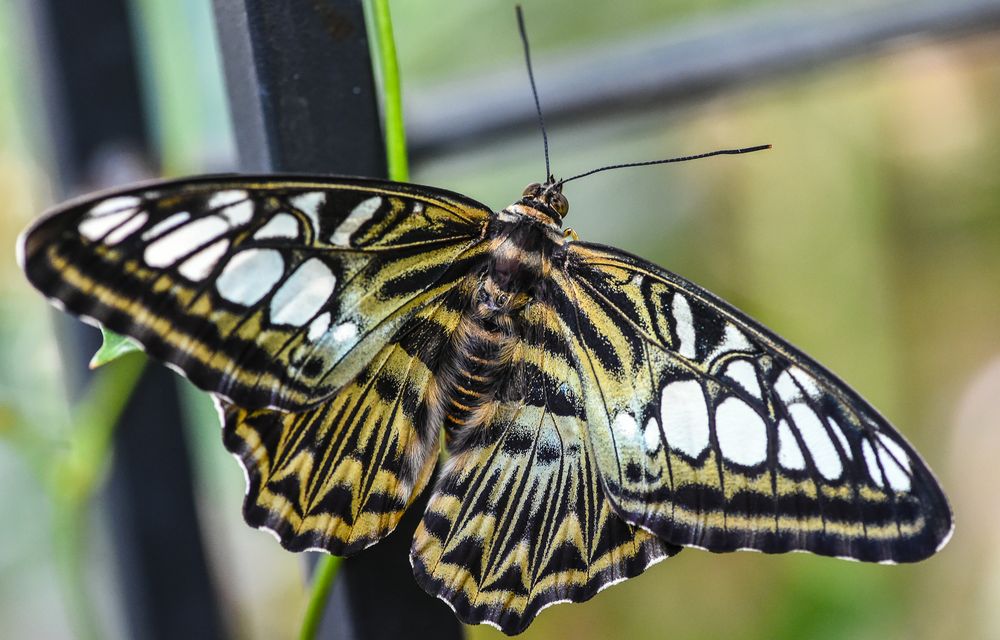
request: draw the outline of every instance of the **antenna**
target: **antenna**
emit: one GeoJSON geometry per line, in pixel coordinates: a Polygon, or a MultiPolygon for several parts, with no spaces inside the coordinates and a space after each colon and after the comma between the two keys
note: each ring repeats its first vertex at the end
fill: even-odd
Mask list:
{"type": "MultiPolygon", "coordinates": [[[[732,155],[748,153],[770,149],[771,144],[743,148],[718,150],[710,152],[680,157],[649,161],[618,164],[601,167],[564,179],[555,182],[551,187],[560,187],[567,182],[592,175],[597,173],[614,169],[655,165],[688,161],[720,155],[732,155]]],[[[543,140],[547,184],[553,180],[550,168],[549,147],[541,106],[533,71],[529,43],[526,31],[522,7],[518,4],[515,9],[519,32],[523,45],[526,64],[533,97],[543,140]]]]}
{"type": "Polygon", "coordinates": [[[723,149],[710,152],[687,156],[657,160],[619,164],[606,166],[591,170],[559,181],[560,185],[570,181],[585,177],[601,172],[615,169],[673,163],[695,160],[720,155],[734,155],[754,152],[771,149],[772,145],[768,144],[744,148],[732,149],[723,149]]]}
{"type": "Polygon", "coordinates": [[[545,170],[546,180],[551,176],[549,154],[549,147],[539,98],[532,67],[529,44],[526,32],[522,8],[519,3],[515,8],[519,31],[522,40],[529,79],[535,104],[543,140],[546,171],[545,170]]]}

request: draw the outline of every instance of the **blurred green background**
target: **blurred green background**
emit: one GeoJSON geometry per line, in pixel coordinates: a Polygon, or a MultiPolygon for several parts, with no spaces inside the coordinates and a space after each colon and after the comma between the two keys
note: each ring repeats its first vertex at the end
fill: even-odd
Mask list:
{"type": "MultiPolygon", "coordinates": [[[[1000,33],[940,41],[913,38],[886,52],[762,83],[669,111],[653,111],[573,127],[550,121],[553,164],[558,175],[574,174],[603,164],[701,152],[721,147],[773,143],[770,153],[603,174],[570,185],[570,223],[583,238],[623,247],[682,274],[733,302],[830,367],[876,405],[921,451],[951,497],[958,528],[950,546],[924,564],[890,567],[865,565],[803,555],[713,554],[689,550],[581,605],[559,605],[542,613],[523,638],[1000,638],[1000,503],[995,496],[1000,448],[1000,33]]],[[[52,311],[25,283],[14,261],[16,233],[53,200],[48,170],[58,150],[47,146],[36,64],[39,45],[20,26],[22,5],[0,1],[0,247],[0,474],[0,637],[63,638],[75,635],[60,586],[63,575],[55,558],[52,461],[64,455],[74,426],[52,330],[52,311]]],[[[242,473],[220,444],[216,420],[201,394],[190,393],[190,430],[204,536],[229,631],[239,638],[294,638],[306,600],[301,560],[241,521],[242,473]]],[[[210,169],[233,152],[208,0],[139,0],[135,19],[166,172],[180,175],[210,169]]],[[[510,2],[394,2],[394,19],[405,90],[518,66],[521,58],[510,2]]],[[[707,24],[753,5],[778,9],[794,3],[676,0],[617,3],[558,1],[525,2],[536,60],[582,48],[600,48],[695,19],[707,24]]],[[[533,133],[414,165],[413,180],[459,191],[499,209],[517,197],[525,184],[542,178],[541,141],[533,133]]],[[[110,638],[125,633],[100,494],[88,512],[87,582],[100,624],[110,638]]],[[[468,630],[471,638],[502,637],[487,626],[468,630]]],[[[546,77],[538,77],[544,106],[546,77]]]]}

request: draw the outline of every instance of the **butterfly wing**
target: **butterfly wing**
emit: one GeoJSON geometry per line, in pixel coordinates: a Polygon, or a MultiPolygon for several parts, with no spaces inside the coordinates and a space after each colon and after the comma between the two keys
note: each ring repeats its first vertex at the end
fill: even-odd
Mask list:
{"type": "Polygon", "coordinates": [[[800,550],[867,561],[902,562],[922,560],[944,545],[952,530],[951,512],[938,483],[912,447],[864,400],[827,370],[722,300],[674,274],[612,248],[585,243],[571,243],[561,276],[566,316],[572,315],[580,358],[589,434],[605,489],[618,515],[672,543],[722,551],[751,549],[772,553],[800,550]]]}
{"type": "Polygon", "coordinates": [[[498,398],[514,398],[495,402],[491,419],[466,438],[452,442],[452,455],[442,473],[414,539],[411,555],[415,576],[424,589],[447,602],[464,622],[476,624],[486,622],[512,635],[525,629],[539,611],[556,602],[587,600],[605,587],[642,572],[650,565],[681,550],[615,515],[601,482],[582,402],[582,385],[556,314],[544,305],[533,305],[525,318],[530,330],[515,350],[514,363],[498,398]]]}
{"type": "Polygon", "coordinates": [[[374,543],[392,531],[413,499],[421,493],[437,462],[437,429],[427,421],[425,399],[433,377],[427,363],[434,362],[459,318],[454,310],[461,297],[456,289],[412,315],[351,382],[312,409],[297,413],[261,409],[251,411],[222,402],[224,443],[245,468],[248,485],[243,514],[250,525],[272,531],[285,547],[294,551],[316,549],[347,556],[374,543]]]}
{"type": "Polygon", "coordinates": [[[380,539],[395,527],[407,505],[426,483],[436,462],[437,429],[428,427],[423,408],[437,346],[456,321],[455,297],[461,283],[482,259],[480,235],[490,212],[483,206],[454,194],[429,188],[360,179],[217,177],[150,184],[72,203],[44,217],[23,235],[20,247],[21,263],[32,284],[66,309],[138,340],[151,355],[165,361],[220,398],[225,444],[243,464],[249,482],[243,511],[250,525],[271,529],[288,549],[319,548],[349,555],[380,539]]]}
{"type": "Polygon", "coordinates": [[[174,366],[199,386],[247,409],[303,410],[350,382],[415,312],[450,289],[480,257],[478,239],[490,214],[486,207],[461,196],[432,188],[362,179],[233,176],[155,183],[71,203],[45,216],[25,233],[18,248],[22,265],[33,285],[66,309],[139,341],[151,355],[174,366]]]}

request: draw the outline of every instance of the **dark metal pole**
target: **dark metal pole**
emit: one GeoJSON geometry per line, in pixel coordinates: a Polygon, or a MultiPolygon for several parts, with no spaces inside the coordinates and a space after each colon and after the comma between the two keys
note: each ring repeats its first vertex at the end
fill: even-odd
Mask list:
{"type": "MultiPolygon", "coordinates": [[[[196,517],[189,461],[183,435],[176,378],[162,367],[146,368],[117,426],[114,441],[115,454],[106,492],[114,550],[130,638],[218,638],[224,636],[214,591],[207,569],[196,517]]],[[[52,131],[57,189],[64,196],[150,175],[154,166],[126,0],[46,0],[32,4],[44,74],[47,114],[52,131]]],[[[63,334],[70,381],[78,397],[86,382],[86,364],[101,342],[98,332],[68,319],[63,334]]]]}
{"type": "MultiPolygon", "coordinates": [[[[215,8],[241,170],[385,176],[387,170],[377,101],[361,2],[357,0],[315,0],[311,2],[276,3],[257,0],[215,0],[215,8]]],[[[461,624],[443,604],[423,592],[413,580],[408,558],[410,544],[424,501],[414,506],[397,531],[376,546],[343,561],[320,633],[326,638],[359,639],[412,637],[461,638],[461,624]]]]}
{"type": "Polygon", "coordinates": [[[216,16],[240,166],[243,171],[274,171],[385,176],[386,163],[372,69],[360,2],[356,0],[318,0],[310,2],[275,3],[256,0],[215,0],[216,16]]]}
{"type": "MultiPolygon", "coordinates": [[[[908,39],[954,37],[1000,29],[1000,0],[907,0],[898,2],[801,4],[722,13],[706,19],[690,20],[661,32],[597,48],[591,44],[555,57],[539,55],[535,62],[548,124],[608,119],[632,112],[678,108],[714,96],[842,61],[875,54],[908,39]]],[[[520,56],[511,55],[516,64],[508,70],[453,79],[439,86],[415,87],[407,93],[407,117],[411,155],[418,158],[445,155],[465,147],[519,134],[537,136],[537,122],[520,56]]],[[[508,26],[511,53],[519,53],[512,21],[508,26]]]]}

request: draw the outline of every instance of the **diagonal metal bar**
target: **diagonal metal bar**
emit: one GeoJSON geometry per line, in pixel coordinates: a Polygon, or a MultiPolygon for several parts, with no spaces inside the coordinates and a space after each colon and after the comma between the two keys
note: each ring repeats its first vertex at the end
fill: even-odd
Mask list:
{"type": "MultiPolygon", "coordinates": [[[[878,3],[833,3],[828,6],[807,5],[718,16],[612,46],[589,47],[553,59],[536,60],[536,74],[542,87],[546,120],[555,123],[597,119],[632,111],[672,108],[722,92],[849,59],[868,56],[912,38],[942,38],[1000,29],[1000,0],[895,1],[878,3]]],[[[440,86],[407,88],[410,153],[417,159],[449,153],[468,145],[520,132],[536,133],[537,125],[523,67],[519,64],[507,71],[448,82],[440,86]]],[[[511,48],[516,47],[516,36],[511,28],[511,48]]]]}
{"type": "Polygon", "coordinates": [[[311,2],[278,3],[255,0],[213,0],[241,171],[272,171],[382,176],[386,173],[384,149],[376,95],[360,1],[318,0],[311,2]]]}
{"type": "MultiPolygon", "coordinates": [[[[239,156],[241,170],[385,176],[387,169],[378,106],[361,1],[357,0],[315,0],[311,2],[276,3],[257,0],[215,0],[215,11],[239,156]]],[[[422,591],[413,579],[408,560],[409,544],[426,500],[415,503],[396,531],[381,543],[342,562],[319,636],[344,640],[423,636],[448,640],[462,637],[461,625],[445,606],[422,591]]]]}

